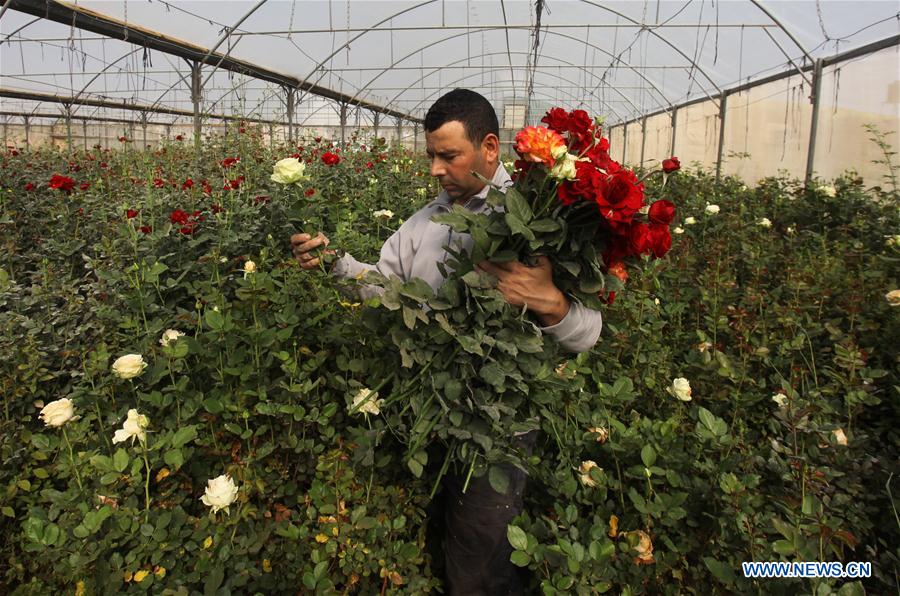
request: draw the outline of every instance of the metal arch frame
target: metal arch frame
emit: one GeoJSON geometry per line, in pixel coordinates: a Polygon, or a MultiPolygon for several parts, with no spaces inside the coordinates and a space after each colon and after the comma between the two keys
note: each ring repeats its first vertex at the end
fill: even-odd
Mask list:
{"type": "MultiPolygon", "coordinates": [[[[1,45],[10,39],[10,38],[31,25],[39,21],[44,20],[40,17],[38,17],[28,22],[6,36],[4,39],[0,40],[0,45],[1,45]]],[[[7,0],[7,5],[9,4],[11,0],[7,0]]]]}
{"type": "MultiPolygon", "coordinates": [[[[303,80],[308,80],[331,59],[349,46],[358,39],[369,32],[378,31],[378,27],[403,14],[434,3],[439,0],[425,0],[425,1],[388,16],[360,33],[344,43],[316,65],[313,69],[303,80]]],[[[325,76],[322,74],[310,85],[316,85],[325,76]]],[[[302,100],[308,92],[302,92],[302,84],[300,87],[302,94],[298,99],[298,101],[302,100]]]]}
{"type": "MultiPolygon", "coordinates": [[[[361,92],[365,90],[375,81],[394,67],[418,53],[422,52],[444,42],[481,32],[499,30],[498,26],[487,28],[475,29],[451,35],[439,40],[434,41],[411,52],[393,63],[371,79],[357,91],[348,103],[358,99],[361,92]]],[[[544,34],[552,34],[584,44],[605,54],[622,64],[626,66],[636,74],[656,91],[671,111],[675,106],[656,85],[636,68],[606,50],[588,42],[568,35],[549,30],[544,34]]]]}
{"type": "MultiPolygon", "coordinates": [[[[420,106],[440,92],[442,90],[436,90],[425,97],[409,110],[412,112],[420,108],[420,106]]],[[[481,72],[473,72],[448,83],[448,85],[454,85],[468,78],[482,74],[481,72]]],[[[554,77],[562,81],[570,83],[577,86],[575,82],[565,77],[554,75],[550,73],[542,72],[538,74],[554,77]]],[[[496,72],[506,70],[506,66],[495,66],[485,72],[496,72]]],[[[570,92],[557,88],[558,91],[561,91],[571,98],[577,100],[577,96],[570,92]]],[[[504,79],[500,78],[498,82],[510,82],[515,84],[516,78],[504,79]]],[[[600,102],[600,104],[605,106],[615,112],[614,108],[605,102],[600,102]]],[[[541,94],[546,97],[554,97],[546,93],[541,94]]]]}
{"type": "MultiPolygon", "coordinates": [[[[806,49],[782,23],[763,6],[761,0],[750,0],[752,4],[758,8],[762,12],[780,29],[785,33],[788,37],[801,51],[812,65],[815,61],[806,49]]],[[[797,65],[770,33],[766,30],[769,37],[776,46],[794,67],[799,75],[812,87],[813,81],[806,76],[802,68],[797,65]]]]}
{"type": "MultiPolygon", "coordinates": [[[[464,58],[448,63],[448,67],[457,63],[470,58],[478,58],[490,56],[506,54],[506,52],[491,52],[464,58]]],[[[553,56],[546,56],[547,58],[561,62],[572,68],[576,68],[588,74],[593,74],[585,68],[579,67],[560,58],[553,56]]],[[[616,89],[616,92],[637,111],[639,111],[638,107],[626,96],[620,90],[616,89]]],[[[412,83],[410,86],[411,87],[428,77],[436,73],[440,69],[433,69],[428,74],[424,75],[412,83]]],[[[402,93],[399,93],[389,100],[389,104],[392,103],[398,99],[402,93]]],[[[527,54],[527,52],[512,52],[510,53],[518,55],[523,54],[527,54]]],[[[418,107],[418,104],[415,108],[411,108],[410,112],[418,107]]],[[[621,117],[617,112],[616,117],[621,117]]],[[[491,72],[493,72],[492,68],[491,72]]],[[[421,105],[421,101],[419,105],[421,105]]]]}
{"type": "MultiPolygon", "coordinates": [[[[716,90],[718,94],[722,94],[722,90],[700,65],[690,58],[676,46],[660,34],[656,32],[656,28],[646,26],[624,14],[610,8],[589,0],[580,0],[586,4],[604,10],[624,19],[633,24],[641,26],[641,31],[645,30],[657,37],[695,67],[713,86],[716,90]]],[[[703,87],[701,87],[709,99],[712,99],[703,87]]]]}
{"type": "MultiPolygon", "coordinates": [[[[268,0],[259,0],[256,5],[240,18],[233,26],[229,27],[223,35],[219,39],[215,45],[208,50],[206,55],[200,62],[204,62],[231,36],[231,32],[235,30],[239,26],[268,0]]],[[[216,71],[218,67],[230,54],[234,46],[232,46],[220,59],[218,63],[213,68],[208,77],[201,83],[200,88],[202,89],[216,71]]],[[[241,41],[240,37],[237,42],[241,41]]]]}

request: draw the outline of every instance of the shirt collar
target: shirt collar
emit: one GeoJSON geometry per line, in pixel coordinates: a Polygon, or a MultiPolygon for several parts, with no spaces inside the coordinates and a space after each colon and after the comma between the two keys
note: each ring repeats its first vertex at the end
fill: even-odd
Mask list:
{"type": "MultiPolygon", "coordinates": [[[[479,192],[471,197],[462,206],[474,212],[480,212],[484,210],[486,203],[486,198],[492,185],[486,184],[479,192]]],[[[497,167],[491,180],[492,184],[498,186],[503,193],[512,184],[512,180],[502,163],[498,163],[497,167]]],[[[452,198],[443,189],[434,202],[436,206],[448,211],[451,209],[454,203],[452,198]]]]}

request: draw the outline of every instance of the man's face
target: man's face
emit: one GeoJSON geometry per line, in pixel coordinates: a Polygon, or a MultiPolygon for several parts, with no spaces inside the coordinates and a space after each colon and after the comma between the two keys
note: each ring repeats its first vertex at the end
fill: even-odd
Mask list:
{"type": "Polygon", "coordinates": [[[434,131],[426,132],[426,152],[431,161],[430,174],[438,179],[442,187],[455,202],[464,202],[483,189],[484,183],[470,173],[474,171],[489,179],[493,177],[496,168],[497,153],[493,135],[488,135],[482,143],[476,146],[468,138],[463,124],[456,120],[447,122],[434,131]]]}

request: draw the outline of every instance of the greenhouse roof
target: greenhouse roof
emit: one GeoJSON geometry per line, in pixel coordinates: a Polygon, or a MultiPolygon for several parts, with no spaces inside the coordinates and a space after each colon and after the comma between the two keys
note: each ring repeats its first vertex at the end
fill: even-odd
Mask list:
{"type": "Polygon", "coordinates": [[[814,61],[882,40],[895,44],[900,25],[897,1],[654,1],[604,2],[587,0],[366,2],[308,1],[211,2],[146,0],[60,2],[31,0],[7,0],[0,24],[0,83],[4,113],[60,112],[52,103],[75,103],[75,114],[125,103],[152,111],[188,116],[193,108],[191,63],[201,62],[202,112],[272,119],[284,118],[287,89],[296,89],[297,124],[336,121],[342,104],[418,122],[434,99],[453,87],[469,87],[487,96],[499,110],[520,109],[531,119],[551,105],[603,114],[611,124],[629,121],[697,99],[716,100],[724,90],[785,71],[799,72],[807,84],[814,61]]]}

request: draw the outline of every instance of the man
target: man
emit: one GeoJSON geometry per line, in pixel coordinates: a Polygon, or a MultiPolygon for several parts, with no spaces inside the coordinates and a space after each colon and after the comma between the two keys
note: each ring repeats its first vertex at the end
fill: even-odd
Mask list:
{"type": "MultiPolygon", "coordinates": [[[[343,278],[357,277],[373,269],[388,277],[395,275],[406,281],[420,277],[436,290],[444,281],[437,264],[448,259],[447,246],[470,250],[474,242],[469,234],[456,234],[447,226],[431,222],[433,215],[449,212],[454,203],[475,212],[484,212],[491,208],[486,199],[489,187],[471,172],[476,172],[501,188],[506,188],[513,182],[499,162],[499,127],[495,111],[485,98],[471,90],[455,89],[437,100],[425,116],[426,150],[431,163],[430,174],[438,179],[443,189],[436,199],[415,213],[384,243],[377,265],[361,263],[347,253],[334,263],[331,274],[343,278]]],[[[447,495],[445,555],[449,592],[454,595],[487,596],[502,594],[520,594],[522,590],[515,568],[509,560],[512,549],[506,538],[507,523],[521,511],[525,474],[510,466],[510,489],[504,496],[493,491],[486,476],[472,481],[464,495],[461,490],[462,481],[450,475],[444,485],[447,495]]],[[[547,257],[541,257],[533,268],[518,262],[499,263],[481,262],[477,267],[497,277],[496,286],[510,305],[527,308],[536,319],[542,332],[553,336],[563,348],[573,352],[582,352],[591,348],[599,338],[602,322],[600,313],[570,301],[553,283],[551,263],[547,257]]],[[[320,260],[310,251],[329,245],[329,239],[320,232],[315,238],[306,233],[291,236],[294,255],[304,269],[318,269],[320,260]]],[[[377,288],[365,286],[359,290],[364,298],[378,292],[377,288]]],[[[534,440],[533,435],[522,439],[526,446],[534,440]]]]}

